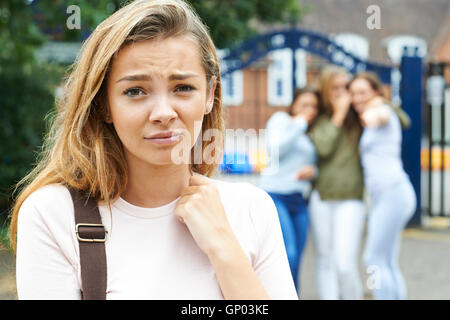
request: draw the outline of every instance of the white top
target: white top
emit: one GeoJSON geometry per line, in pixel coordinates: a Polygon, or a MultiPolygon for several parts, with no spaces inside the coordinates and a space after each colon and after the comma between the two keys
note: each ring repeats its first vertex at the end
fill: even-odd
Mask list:
{"type": "Polygon", "coordinates": [[[409,178],[403,168],[401,155],[402,135],[401,125],[397,115],[392,111],[390,107],[386,105],[378,106],[376,112],[386,112],[388,119],[387,123],[378,127],[368,127],[364,128],[359,145],[361,157],[361,163],[363,168],[365,183],[369,191],[373,196],[382,192],[388,187],[405,180],[406,182],[409,178]]]}
{"type": "MultiPolygon", "coordinates": [[[[261,173],[259,187],[269,192],[284,194],[301,193],[306,197],[311,189],[311,181],[308,179],[297,180],[296,176],[298,171],[304,167],[310,165],[315,165],[316,161],[316,153],[314,145],[306,133],[308,126],[307,120],[300,118],[292,118],[287,112],[279,111],[273,114],[267,123],[266,130],[266,140],[268,152],[270,156],[268,165],[261,173]]],[[[316,166],[316,176],[318,171],[316,166]]]]}
{"type": "MultiPolygon", "coordinates": [[[[199,249],[186,226],[177,220],[173,211],[179,198],[165,205],[154,208],[137,207],[120,198],[112,204],[110,213],[107,206],[99,206],[99,210],[108,235],[106,243],[107,269],[107,299],[223,299],[217,279],[207,256],[199,249]]],[[[18,221],[16,269],[18,299],[81,299],[80,291],[81,285],[79,248],[75,233],[73,201],[67,188],[57,183],[40,188],[31,194],[24,202],[20,210],[18,221]]],[[[245,182],[227,182],[209,178],[217,187],[231,227],[271,299],[298,299],[290,271],[276,208],[270,196],[264,190],[245,182]]]]}

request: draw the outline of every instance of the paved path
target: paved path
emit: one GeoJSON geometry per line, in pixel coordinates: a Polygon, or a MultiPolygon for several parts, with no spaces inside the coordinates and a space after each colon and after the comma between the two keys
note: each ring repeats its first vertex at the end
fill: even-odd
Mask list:
{"type": "Polygon", "coordinates": [[[15,260],[14,255],[10,252],[4,249],[0,248],[0,300],[7,300],[16,299],[15,274],[15,260]]]}
{"type": "MultiPolygon", "coordinates": [[[[400,266],[408,287],[408,299],[418,300],[439,299],[450,299],[450,231],[445,232],[440,230],[428,229],[429,230],[413,229],[407,229],[404,231],[400,257],[400,266]]],[[[309,237],[307,246],[304,253],[303,262],[301,273],[301,281],[302,287],[300,295],[302,299],[314,300],[318,299],[317,292],[314,248],[314,244],[309,237]]],[[[360,270],[361,280],[364,286],[366,299],[372,299],[370,292],[367,288],[367,275],[360,259],[360,270]]]]}

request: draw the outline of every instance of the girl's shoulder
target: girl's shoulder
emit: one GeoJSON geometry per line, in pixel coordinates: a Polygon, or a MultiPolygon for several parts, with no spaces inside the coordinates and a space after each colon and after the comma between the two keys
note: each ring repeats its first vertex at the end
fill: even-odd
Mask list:
{"type": "Polygon", "coordinates": [[[68,202],[68,199],[71,203],[71,198],[70,193],[66,186],[57,183],[46,185],[41,187],[32,192],[25,200],[23,204],[38,206],[42,206],[57,205],[62,203],[60,202],[68,202]]]}
{"type": "Polygon", "coordinates": [[[272,123],[286,122],[290,120],[290,116],[287,112],[281,111],[275,111],[270,117],[267,123],[267,125],[274,124],[272,123]]]}
{"type": "Polygon", "coordinates": [[[229,212],[240,212],[241,215],[244,212],[248,214],[253,223],[260,226],[264,224],[268,221],[272,221],[277,215],[276,208],[272,199],[266,191],[250,182],[242,181],[237,182],[231,181],[225,181],[221,179],[211,179],[218,189],[224,207],[229,209],[229,212]]]}
{"type": "Polygon", "coordinates": [[[289,119],[290,117],[290,116],[287,112],[283,111],[277,111],[272,114],[271,118],[276,119],[289,119]]]}
{"type": "Polygon", "coordinates": [[[66,186],[56,183],[41,187],[31,193],[23,202],[19,212],[19,220],[25,223],[28,221],[31,222],[37,222],[38,220],[47,224],[53,224],[58,223],[65,224],[73,218],[73,202],[69,191],[66,186]]]}
{"type": "Polygon", "coordinates": [[[270,198],[266,191],[259,187],[249,182],[245,181],[227,181],[223,179],[216,177],[212,177],[214,178],[209,178],[218,189],[220,193],[225,196],[234,197],[232,198],[241,197],[247,199],[246,201],[251,201],[255,197],[259,198],[266,196],[270,198]]]}

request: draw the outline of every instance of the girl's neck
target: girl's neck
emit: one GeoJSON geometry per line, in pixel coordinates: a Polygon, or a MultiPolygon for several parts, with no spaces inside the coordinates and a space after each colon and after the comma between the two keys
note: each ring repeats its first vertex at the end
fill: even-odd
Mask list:
{"type": "Polygon", "coordinates": [[[191,175],[188,164],[176,165],[156,166],[147,164],[142,166],[129,168],[128,173],[128,182],[125,192],[120,196],[126,201],[137,206],[149,208],[162,206],[176,199],[180,194],[183,189],[189,185],[189,179],[191,175]]]}

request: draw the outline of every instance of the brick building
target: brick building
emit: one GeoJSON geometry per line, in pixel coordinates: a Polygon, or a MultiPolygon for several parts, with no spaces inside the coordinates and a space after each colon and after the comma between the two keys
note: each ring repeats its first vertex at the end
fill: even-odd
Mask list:
{"type": "MultiPolygon", "coordinates": [[[[348,0],[302,0],[301,4],[309,6],[310,10],[296,27],[315,31],[328,35],[333,38],[345,34],[350,34],[357,38],[366,39],[368,60],[393,65],[398,65],[397,58],[392,56],[388,50],[389,40],[396,38],[400,44],[405,43],[403,38],[412,38],[423,46],[424,61],[443,61],[450,62],[450,3],[446,0],[376,0],[362,0],[358,1],[348,0]],[[378,6],[380,14],[380,29],[368,29],[367,24],[368,15],[367,8],[372,5],[378,6]]],[[[225,109],[225,116],[227,128],[262,129],[271,115],[278,110],[287,110],[286,106],[268,105],[268,67],[273,62],[268,56],[242,71],[242,96],[239,105],[228,105],[225,109]]],[[[306,53],[306,83],[313,85],[321,68],[327,63],[321,59],[308,53],[306,53]]],[[[286,27],[282,25],[260,25],[259,29],[262,33],[286,27]]],[[[450,67],[445,72],[447,83],[450,83],[450,67]]]]}

